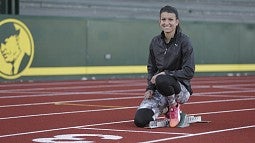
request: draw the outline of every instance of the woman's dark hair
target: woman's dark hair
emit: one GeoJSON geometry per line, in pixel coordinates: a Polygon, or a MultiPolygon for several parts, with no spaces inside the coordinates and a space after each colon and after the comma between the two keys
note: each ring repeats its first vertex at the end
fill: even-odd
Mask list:
{"type": "Polygon", "coordinates": [[[167,6],[169,5],[162,7],[160,11],[160,16],[161,14],[161,13],[166,12],[170,13],[174,13],[175,14],[177,19],[179,19],[178,12],[176,8],[171,6],[167,6]]]}

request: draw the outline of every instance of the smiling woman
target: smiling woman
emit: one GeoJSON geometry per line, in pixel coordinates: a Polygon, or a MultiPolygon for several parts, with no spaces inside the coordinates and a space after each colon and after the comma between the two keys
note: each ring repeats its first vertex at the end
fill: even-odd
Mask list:
{"type": "Polygon", "coordinates": [[[135,115],[134,121],[135,125],[139,127],[143,127],[147,126],[150,121],[157,119],[160,114],[165,114],[166,118],[170,119],[170,127],[175,127],[179,124],[180,120],[180,104],[183,104],[187,102],[192,92],[190,81],[194,77],[195,68],[193,48],[190,40],[188,36],[181,32],[179,24],[179,17],[176,8],[170,6],[166,6],[160,9],[160,13],[159,24],[162,30],[161,34],[154,37],[151,41],[149,49],[149,54],[147,67],[148,73],[147,82],[148,84],[144,95],[144,99],[141,103],[135,115]]]}

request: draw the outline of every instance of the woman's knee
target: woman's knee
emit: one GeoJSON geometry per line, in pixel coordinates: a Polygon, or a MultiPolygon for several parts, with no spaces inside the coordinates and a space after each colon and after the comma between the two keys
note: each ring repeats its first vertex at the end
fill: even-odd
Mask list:
{"type": "Polygon", "coordinates": [[[181,90],[180,86],[176,79],[173,77],[166,75],[159,75],[158,77],[157,75],[156,82],[156,87],[159,92],[163,95],[166,96],[170,96],[174,94],[178,94],[181,90]]]}
{"type": "Polygon", "coordinates": [[[142,109],[138,109],[135,115],[134,120],[134,124],[138,127],[144,127],[148,125],[150,121],[153,121],[153,118],[152,118],[154,114],[154,113],[151,109],[143,108],[142,109]]]}
{"type": "Polygon", "coordinates": [[[188,101],[190,97],[190,93],[187,91],[185,92],[181,91],[176,97],[176,101],[181,104],[183,104],[187,102],[188,102],[188,101]]]}

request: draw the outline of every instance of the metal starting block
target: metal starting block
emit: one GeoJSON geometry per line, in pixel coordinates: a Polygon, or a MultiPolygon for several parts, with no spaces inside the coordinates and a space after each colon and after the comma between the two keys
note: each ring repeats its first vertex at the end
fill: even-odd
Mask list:
{"type": "Polygon", "coordinates": [[[201,116],[194,116],[188,115],[184,113],[181,113],[181,120],[177,126],[178,127],[182,128],[187,127],[192,123],[201,122],[202,121],[201,116]]]}
{"type": "MultiPolygon", "coordinates": [[[[187,115],[187,114],[182,112],[180,115],[181,115],[181,119],[180,123],[176,126],[182,128],[190,126],[190,124],[195,123],[208,123],[211,121],[202,121],[202,117],[200,116],[187,115]]],[[[161,119],[163,120],[158,120],[152,121],[149,123],[148,128],[156,128],[165,127],[169,127],[169,120],[167,119],[161,119]]]]}
{"type": "Polygon", "coordinates": [[[149,126],[148,124],[148,128],[152,128],[150,129],[154,128],[169,127],[169,120],[167,119],[163,119],[165,120],[160,120],[150,121],[149,126]]]}

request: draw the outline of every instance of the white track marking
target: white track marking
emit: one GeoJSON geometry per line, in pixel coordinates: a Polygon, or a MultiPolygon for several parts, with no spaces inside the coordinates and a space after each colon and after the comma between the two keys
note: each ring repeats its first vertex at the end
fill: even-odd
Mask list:
{"type": "Polygon", "coordinates": [[[110,122],[103,123],[93,124],[88,125],[76,126],[71,127],[59,128],[44,130],[37,131],[27,132],[13,134],[1,135],[0,134],[0,138],[9,137],[24,135],[32,134],[41,133],[48,132],[57,131],[64,130],[73,129],[77,129],[85,127],[90,127],[103,125],[107,125],[119,123],[131,122],[134,120],[126,120],[126,121],[110,122]]]}
{"type": "Polygon", "coordinates": [[[219,94],[210,94],[212,95],[208,94],[206,95],[200,94],[193,94],[192,97],[194,96],[199,97],[213,97],[226,98],[226,97],[231,98],[254,98],[255,96],[250,95],[252,96],[250,96],[246,95],[248,96],[244,95],[229,95],[221,94],[223,95],[219,94]]]}
{"type": "Polygon", "coordinates": [[[36,88],[35,87],[27,88],[22,88],[18,89],[20,88],[10,89],[0,90],[0,93],[7,93],[20,92],[29,91],[27,92],[36,91],[47,91],[51,90],[57,92],[54,90],[64,90],[62,89],[66,90],[77,89],[75,90],[80,89],[86,89],[97,88],[95,89],[105,88],[110,87],[108,88],[119,87],[135,87],[133,86],[137,87],[141,86],[142,87],[146,86],[146,84],[138,83],[134,83],[130,84],[125,84],[109,85],[85,85],[73,86],[65,87],[67,86],[59,87],[42,87],[44,88],[40,87],[36,88]]]}
{"type": "Polygon", "coordinates": [[[243,109],[229,110],[222,111],[208,112],[201,113],[189,114],[190,115],[198,116],[199,115],[205,115],[216,114],[227,113],[238,112],[249,111],[253,111],[254,110],[255,112],[255,108],[249,108],[247,109],[243,109]]]}
{"type": "Polygon", "coordinates": [[[184,103],[187,104],[200,104],[215,103],[228,102],[243,101],[248,101],[255,100],[255,98],[243,98],[239,99],[231,99],[217,100],[203,101],[190,102],[184,103]]]}
{"type": "MultiPolygon", "coordinates": [[[[27,106],[32,106],[47,105],[54,104],[60,102],[76,103],[79,102],[86,102],[103,101],[115,100],[132,99],[141,99],[144,97],[142,96],[134,96],[130,97],[120,97],[104,98],[94,99],[76,100],[67,100],[63,101],[49,102],[33,103],[23,104],[3,105],[1,105],[0,108],[18,107],[27,106]]],[[[253,96],[244,96],[246,98],[236,99],[217,100],[204,101],[192,102],[188,102],[184,104],[189,104],[206,103],[222,102],[231,101],[239,101],[250,100],[254,100],[253,96]]],[[[244,97],[242,96],[229,96],[213,95],[210,97],[228,97],[237,98],[244,97]]],[[[133,94],[131,95],[141,95],[139,94],[131,93],[133,94]]],[[[193,95],[191,96],[195,96],[197,95],[193,95]]]]}
{"type": "Polygon", "coordinates": [[[134,96],[130,97],[130,96],[128,97],[120,97],[104,98],[91,99],[77,100],[67,100],[54,102],[50,102],[34,103],[23,104],[11,105],[4,105],[0,106],[0,108],[14,107],[29,106],[47,105],[58,103],[71,103],[86,102],[104,101],[120,100],[131,99],[135,99],[144,98],[140,96],[134,96]]]}
{"type": "MultiPolygon", "coordinates": [[[[128,107],[114,108],[105,109],[91,110],[86,110],[76,111],[64,112],[60,112],[40,114],[27,115],[21,116],[6,117],[0,118],[0,120],[16,119],[23,118],[35,117],[46,116],[58,115],[69,114],[83,113],[94,112],[107,111],[111,110],[109,111],[114,110],[119,110],[130,109],[137,108],[137,106],[130,106],[132,107],[128,107]]],[[[224,100],[222,101],[219,102],[229,102],[224,100]]],[[[196,104],[202,104],[202,102],[198,103],[193,103],[196,104]]],[[[207,103],[211,103],[210,101],[206,102],[208,101],[204,101],[207,103]]],[[[241,110],[233,110],[234,111],[243,111],[241,110]]],[[[251,108],[251,110],[255,110],[255,108],[251,108]]],[[[189,102],[189,104],[192,104],[192,102],[189,102]]],[[[229,111],[233,111],[231,110],[229,110],[229,111]]],[[[217,113],[219,112],[214,112],[217,113]]],[[[236,99],[235,101],[237,101],[236,99]]],[[[246,108],[245,110],[247,110],[246,108]]]]}
{"type": "Polygon", "coordinates": [[[20,116],[6,117],[0,118],[0,120],[16,119],[23,118],[37,117],[46,116],[58,115],[71,114],[84,113],[95,112],[110,111],[117,110],[132,109],[137,108],[137,106],[132,106],[134,107],[128,107],[112,108],[104,109],[88,110],[73,111],[67,112],[58,112],[52,113],[38,114],[28,115],[20,116]]]}
{"type": "MultiPolygon", "coordinates": [[[[41,94],[23,95],[5,96],[0,96],[0,99],[20,98],[35,97],[55,96],[64,96],[72,95],[72,96],[76,95],[93,94],[106,94],[123,93],[130,93],[137,92],[137,91],[141,92],[141,95],[143,95],[144,89],[129,89],[127,90],[110,90],[100,91],[82,92],[53,92],[45,94],[41,94]]],[[[252,90],[236,91],[223,91],[209,92],[205,92],[195,93],[191,96],[211,95],[214,94],[225,94],[242,93],[254,93],[255,91],[254,89],[250,89],[252,90]]]]}
{"type": "MultiPolygon", "coordinates": [[[[248,80],[244,81],[236,80],[226,80],[218,82],[217,81],[212,82],[209,80],[200,81],[196,80],[196,81],[192,83],[196,83],[195,84],[193,87],[206,88],[208,88],[208,86],[203,86],[196,86],[196,84],[206,83],[221,83],[225,84],[220,87],[225,86],[226,90],[227,88],[231,88],[236,85],[241,86],[246,86],[251,87],[246,84],[239,84],[241,83],[254,82],[253,80],[249,81],[248,80]],[[240,83],[238,84],[225,85],[228,84],[233,83],[233,82],[240,83]]],[[[12,136],[16,136],[30,134],[40,133],[54,131],[69,129],[76,128],[85,127],[92,127],[98,125],[103,125],[104,123],[100,124],[96,124],[81,126],[72,127],[62,128],[53,129],[38,131],[22,133],[13,134],[5,135],[0,135],[0,138],[12,136]]],[[[207,134],[222,132],[234,130],[249,128],[253,128],[255,125],[250,126],[240,127],[222,130],[218,130],[209,132],[202,133],[192,134],[192,136],[197,136],[207,134]]],[[[254,108],[249,109],[231,110],[226,111],[214,112],[198,113],[194,115],[200,114],[204,115],[209,114],[215,114],[231,112],[236,112],[251,111],[255,110],[254,108]]],[[[214,94],[218,94],[214,92],[210,92],[213,94],[200,93],[196,94],[193,95],[196,96],[220,96],[218,95],[212,95],[214,94]]],[[[245,87],[244,88],[240,87],[239,90],[245,90],[249,89],[248,92],[249,94],[250,92],[254,93],[254,89],[245,87]]],[[[62,85],[67,85],[74,84],[71,82],[66,82],[66,84],[65,83],[61,82],[58,83],[63,83],[62,85]]],[[[231,92],[234,93],[247,93],[247,91],[234,91],[236,92],[231,92]]],[[[208,85],[212,88],[219,88],[219,87],[211,85],[208,85]]],[[[9,87],[9,85],[4,85],[2,86],[0,83],[0,87],[5,87],[9,87]]],[[[190,137],[190,134],[186,134],[188,135],[184,135],[183,138],[188,137],[190,137]]],[[[129,80],[125,82],[128,83],[133,83],[137,82],[138,81],[134,80],[135,82],[128,82],[129,80]]],[[[110,93],[113,94],[123,94],[120,92],[118,93],[110,93]]],[[[129,109],[132,108],[138,108],[136,107],[129,107],[129,109]]],[[[51,84],[50,82],[50,85],[56,85],[55,83],[51,84]]],[[[23,84],[18,84],[15,86],[19,86],[23,84]]],[[[193,104],[201,104],[197,102],[198,103],[190,103],[193,104]]],[[[174,136],[173,138],[169,140],[174,140],[175,138],[174,136]]],[[[222,102],[227,102],[223,100],[222,100],[222,102]]],[[[105,81],[104,81],[101,83],[105,83],[105,81]]],[[[209,101],[208,103],[213,103],[209,101]]],[[[122,83],[120,80],[119,83],[122,83]]],[[[145,90],[143,89],[138,89],[141,90],[145,90]]],[[[246,96],[242,96],[243,97],[248,97],[246,96]]],[[[95,83],[94,81],[91,83],[95,83]]],[[[240,96],[236,96],[236,97],[240,97],[240,96]]],[[[115,110],[119,110],[121,109],[117,109],[115,110]]],[[[27,86],[32,86],[30,85],[29,85],[27,86]]],[[[220,94],[224,92],[219,93],[220,94]]],[[[226,92],[223,93],[226,94],[226,92]]],[[[92,112],[94,111],[92,110],[91,110],[92,112]]],[[[133,121],[131,120],[130,120],[128,121],[133,121]]],[[[108,123],[107,123],[105,124],[110,124],[108,123]]],[[[84,87],[86,86],[85,84],[84,87]]]]}
{"type": "MultiPolygon", "coordinates": [[[[0,93],[20,93],[20,92],[24,93],[29,92],[27,93],[32,93],[35,91],[37,91],[37,93],[40,91],[44,92],[47,91],[51,91],[51,90],[56,92],[56,90],[60,90],[65,89],[65,90],[78,89],[97,88],[101,88],[110,87],[108,88],[115,87],[132,87],[134,86],[139,87],[139,86],[143,87],[147,85],[144,83],[131,83],[133,84],[129,84],[105,85],[88,85],[70,86],[66,87],[68,86],[46,87],[40,87],[34,88],[36,87],[31,86],[31,88],[22,88],[8,89],[4,89],[0,90],[0,93]]],[[[195,85],[191,87],[194,89],[199,88],[216,88],[233,89],[237,89],[242,90],[249,89],[253,89],[253,88],[255,85],[255,84],[231,84],[227,85],[195,85]],[[251,88],[243,87],[241,86],[248,86],[251,88]]],[[[23,85],[21,84],[20,84],[21,86],[23,85]]]]}
{"type": "MultiPolygon", "coordinates": [[[[84,81],[80,80],[72,81],[63,81],[45,82],[27,82],[11,83],[5,82],[7,83],[0,83],[0,87],[19,87],[24,86],[22,87],[31,86],[35,86],[52,85],[50,86],[57,85],[65,85],[75,86],[76,84],[80,85],[81,84],[88,84],[95,83],[99,84],[112,83],[120,84],[131,83],[135,83],[139,82],[146,83],[146,79],[139,78],[141,79],[131,79],[123,80],[125,79],[117,80],[88,80],[84,81]]],[[[201,85],[205,84],[216,83],[220,83],[225,85],[227,83],[251,83],[249,82],[253,83],[255,81],[252,79],[231,79],[227,79],[214,81],[213,82],[211,78],[205,79],[194,78],[192,81],[192,84],[196,85],[197,84],[201,85]]]]}
{"type": "MultiPolygon", "coordinates": [[[[35,117],[46,116],[58,115],[69,114],[83,113],[92,112],[108,111],[111,110],[117,110],[130,109],[137,108],[137,106],[132,106],[130,107],[113,108],[106,109],[90,110],[73,111],[67,112],[60,112],[40,114],[26,115],[20,116],[4,117],[0,118],[0,120],[16,119],[23,118],[35,117]]],[[[203,104],[212,103],[229,102],[242,101],[246,101],[255,100],[255,98],[248,98],[246,99],[237,99],[221,100],[207,101],[193,102],[189,102],[185,104],[203,104]]],[[[113,99],[106,99],[109,100],[113,100],[116,98],[111,98],[113,99]]],[[[103,101],[99,99],[98,99],[97,101],[103,101]]],[[[124,99],[123,97],[122,101],[124,99]]],[[[135,96],[134,98],[136,98],[135,96]]],[[[68,103],[70,103],[69,101],[68,103]]]]}
{"type": "Polygon", "coordinates": [[[135,80],[129,79],[125,80],[121,79],[123,80],[91,80],[84,81],[80,80],[70,81],[62,81],[44,82],[27,82],[11,83],[0,83],[0,87],[19,87],[24,86],[22,87],[33,86],[31,87],[38,86],[43,86],[47,85],[48,86],[52,86],[56,85],[57,86],[61,85],[65,86],[69,85],[72,86],[76,86],[78,83],[78,85],[85,84],[84,86],[91,84],[95,84],[96,82],[97,86],[99,84],[111,84],[113,83],[118,84],[137,83],[139,82],[146,83],[146,80],[144,79],[133,79],[135,80]]]}
{"type": "Polygon", "coordinates": [[[255,85],[255,84],[230,84],[228,85],[214,85],[211,87],[216,88],[224,89],[233,90],[254,90],[254,93],[255,91],[255,89],[254,89],[255,85]]]}
{"type": "Polygon", "coordinates": [[[103,94],[101,95],[110,94],[121,92],[129,93],[141,91],[144,91],[144,89],[137,89],[121,90],[114,90],[108,89],[110,90],[98,91],[93,91],[85,92],[87,91],[81,92],[53,92],[45,94],[41,94],[23,95],[6,96],[0,96],[0,99],[7,99],[20,98],[35,97],[56,96],[62,96],[66,95],[64,96],[73,95],[71,96],[77,95],[98,94],[103,94]]]}
{"type": "Polygon", "coordinates": [[[187,135],[190,133],[185,133],[169,132],[157,132],[150,130],[144,130],[146,131],[142,130],[126,130],[114,129],[110,129],[94,128],[80,128],[78,129],[89,130],[104,131],[120,132],[124,132],[137,133],[142,133],[157,134],[166,134],[170,135],[168,134],[173,135],[187,135]]]}
{"type": "MultiPolygon", "coordinates": [[[[0,135],[0,138],[9,137],[24,135],[39,133],[49,132],[56,131],[71,129],[76,129],[83,128],[92,127],[105,125],[116,124],[128,122],[132,122],[134,120],[129,120],[125,121],[121,121],[111,122],[101,123],[95,124],[85,125],[77,126],[62,128],[51,129],[45,130],[36,131],[28,132],[18,133],[14,134],[0,135]]],[[[244,109],[240,109],[239,111],[235,110],[231,112],[237,112],[241,111],[242,113],[242,110],[246,110],[244,109]]],[[[211,113],[212,114],[224,113],[221,111],[217,111],[219,112],[211,113]]],[[[255,110],[254,107],[253,110],[255,110]]],[[[229,111],[230,113],[230,110],[229,111]]]]}
{"type": "Polygon", "coordinates": [[[198,81],[200,80],[195,79],[190,82],[193,82],[191,83],[195,85],[197,84],[201,85],[208,84],[224,84],[222,85],[230,84],[235,85],[233,84],[248,83],[254,83],[254,78],[249,80],[247,79],[232,80],[226,79],[212,79],[214,80],[210,79],[206,80],[202,80],[198,81]]]}
{"type": "MultiPolygon", "coordinates": [[[[238,91],[223,91],[209,92],[203,92],[195,93],[192,95],[191,96],[205,95],[220,94],[226,94],[241,93],[254,93],[255,91],[253,88],[252,90],[238,91]]],[[[254,96],[255,98],[255,95],[254,96]]]]}
{"type": "Polygon", "coordinates": [[[173,137],[160,139],[156,140],[147,141],[143,142],[139,142],[142,143],[156,143],[160,142],[173,140],[185,138],[197,136],[206,135],[218,133],[232,131],[246,129],[251,128],[255,128],[255,125],[250,125],[252,126],[245,126],[233,128],[224,129],[220,130],[216,130],[207,132],[203,132],[199,133],[191,134],[180,136],[173,137]]]}
{"type": "MultiPolygon", "coordinates": [[[[136,83],[135,84],[131,84],[113,85],[100,85],[94,86],[96,85],[92,85],[80,86],[82,85],[77,86],[61,87],[46,87],[42,88],[42,87],[37,88],[33,87],[29,88],[22,88],[8,89],[0,90],[0,93],[49,93],[56,92],[54,93],[63,92],[60,90],[84,90],[96,88],[96,89],[101,88],[106,88],[123,87],[143,87],[140,89],[146,90],[143,88],[147,85],[146,84],[136,83]],[[61,91],[56,91],[59,90],[61,91]]],[[[209,85],[203,85],[201,86],[194,86],[193,89],[198,88],[198,89],[205,88],[211,88],[211,86],[209,85]]],[[[65,91],[68,92],[74,92],[72,91],[65,91]]]]}

